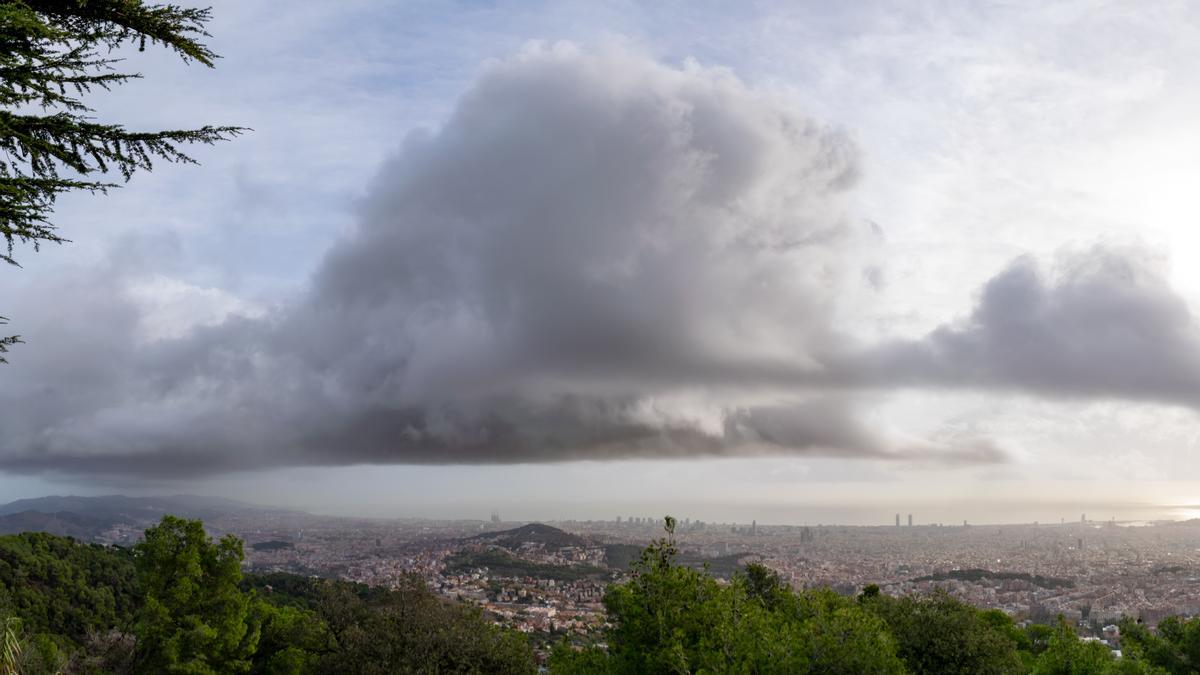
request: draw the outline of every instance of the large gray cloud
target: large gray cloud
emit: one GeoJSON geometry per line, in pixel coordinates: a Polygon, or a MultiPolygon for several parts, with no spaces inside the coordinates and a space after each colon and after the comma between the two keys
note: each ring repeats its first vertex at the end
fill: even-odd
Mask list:
{"type": "Polygon", "coordinates": [[[831,329],[837,285],[847,276],[846,253],[855,240],[844,201],[858,171],[857,152],[848,140],[718,70],[667,68],[634,54],[539,47],[487,67],[441,129],[411,135],[379,173],[362,205],[359,226],[329,252],[305,294],[287,307],[251,313],[211,290],[185,292],[182,301],[213,307],[211,319],[155,330],[135,289],[147,286],[128,259],[62,279],[52,317],[37,303],[10,302],[14,314],[43,319],[23,329],[31,344],[0,381],[1,466],[12,470],[171,475],[282,465],[376,462],[432,463],[554,461],[585,458],[791,453],[976,462],[998,461],[1003,454],[984,441],[895,443],[862,423],[853,397],[810,389],[805,380],[839,338],[831,329]]]}
{"type": "Polygon", "coordinates": [[[1098,246],[1061,255],[1056,265],[1047,266],[1026,255],[1016,260],[984,286],[975,309],[964,320],[942,326],[921,339],[895,342],[831,359],[828,365],[832,377],[861,385],[949,387],[1020,391],[1055,397],[1106,398],[1155,401],[1200,408],[1200,326],[1185,300],[1170,287],[1163,259],[1140,247],[1098,246]]]}
{"type": "Polygon", "coordinates": [[[912,388],[1026,392],[1049,397],[1122,398],[1200,406],[1200,330],[1189,307],[1167,284],[1161,261],[1141,250],[1099,247],[1064,257],[1052,267],[1021,257],[985,285],[972,314],[920,338],[860,346],[834,328],[844,284],[863,283],[856,227],[846,204],[860,166],[853,143],[719,70],[665,67],[634,54],[537,47],[486,68],[442,128],[410,135],[368,188],[356,226],[330,250],[299,297],[279,308],[255,307],[217,289],[186,284],[160,266],[177,254],[149,240],[123,244],[104,266],[60,275],[51,287],[19,288],[3,301],[29,342],[0,373],[0,469],[171,476],[273,466],[360,463],[478,463],[793,453],[947,463],[1004,462],[1005,452],[987,439],[935,432],[928,441],[892,437],[859,412],[881,392],[912,388]]]}

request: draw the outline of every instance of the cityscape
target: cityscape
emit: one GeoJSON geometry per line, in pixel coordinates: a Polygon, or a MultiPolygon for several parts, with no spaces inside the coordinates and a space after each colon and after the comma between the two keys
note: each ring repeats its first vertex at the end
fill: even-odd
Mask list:
{"type": "MultiPolygon", "coordinates": [[[[909,514],[895,514],[893,524],[876,526],[802,525],[703,522],[680,517],[674,536],[683,563],[701,566],[726,579],[750,561],[765,564],[796,589],[829,588],[853,596],[872,583],[889,595],[924,594],[940,589],[981,609],[998,608],[1019,622],[1051,623],[1060,615],[1086,634],[1119,645],[1110,627],[1124,616],[1155,626],[1162,617],[1200,615],[1200,521],[1117,522],[1089,520],[1086,515],[1054,523],[975,525],[913,524],[909,514]]],[[[605,622],[602,598],[606,585],[625,580],[642,547],[664,535],[662,518],[626,515],[605,521],[547,521],[543,524],[505,522],[495,514],[487,520],[334,519],[287,511],[244,511],[208,521],[210,532],[235,534],[246,541],[246,570],[260,573],[283,572],[340,579],[391,588],[411,574],[420,577],[427,586],[445,599],[476,604],[495,622],[524,631],[548,645],[564,634],[587,636],[605,622]]],[[[107,530],[98,538],[116,543],[134,540],[139,532],[128,526],[107,530]]]]}

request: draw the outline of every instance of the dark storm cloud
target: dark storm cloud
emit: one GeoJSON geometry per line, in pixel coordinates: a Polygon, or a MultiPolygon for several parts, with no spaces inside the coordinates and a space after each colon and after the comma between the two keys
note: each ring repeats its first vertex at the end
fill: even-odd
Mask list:
{"type": "Polygon", "coordinates": [[[329,252],[305,295],[292,304],[257,316],[241,316],[221,295],[188,289],[177,303],[207,303],[228,317],[153,334],[134,260],[114,260],[107,269],[61,278],[54,315],[12,302],[13,314],[45,318],[24,330],[32,345],[4,374],[0,395],[4,442],[0,463],[5,469],[170,476],[271,466],[364,463],[484,463],[616,458],[798,453],[942,461],[997,462],[999,453],[973,442],[899,447],[867,428],[847,395],[826,396],[802,386],[805,375],[838,338],[830,331],[832,304],[853,236],[842,203],[858,172],[857,151],[840,135],[747,88],[729,73],[689,67],[678,71],[623,52],[588,54],[565,48],[534,49],[488,68],[438,131],[411,135],[380,171],[363,204],[359,225],[329,252]]]}
{"type": "Polygon", "coordinates": [[[1200,408],[1200,325],[1184,300],[1172,290],[1163,274],[1163,262],[1142,249],[1098,247],[1066,256],[1050,270],[1026,256],[1018,259],[984,286],[975,310],[964,321],[939,328],[922,339],[898,342],[836,360],[831,369],[859,384],[969,387],[992,390],[1007,389],[1058,397],[1112,398],[1157,401],[1200,408]]]}

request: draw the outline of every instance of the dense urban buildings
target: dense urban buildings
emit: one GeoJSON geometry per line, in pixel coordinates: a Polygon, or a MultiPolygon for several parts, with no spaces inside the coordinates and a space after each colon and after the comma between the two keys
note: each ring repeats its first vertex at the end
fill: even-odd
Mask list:
{"type": "MultiPolygon", "coordinates": [[[[1195,522],[1026,524],[1022,525],[916,525],[909,527],[792,526],[705,522],[682,518],[675,535],[683,559],[698,566],[707,561],[713,574],[727,576],[749,561],[759,561],[776,570],[795,588],[828,587],[849,595],[872,583],[894,596],[940,588],[981,608],[999,608],[1019,621],[1050,621],[1060,615],[1080,626],[1083,633],[1103,637],[1104,627],[1127,615],[1153,625],[1164,616],[1200,614],[1200,523],[1195,522]]],[[[280,514],[274,518],[220,519],[212,525],[246,537],[249,568],[331,576],[386,587],[409,573],[421,576],[438,594],[479,604],[497,620],[532,633],[586,632],[603,621],[602,595],[606,584],[623,578],[641,546],[663,535],[661,518],[621,516],[611,521],[559,521],[549,527],[490,521],[351,520],[280,514]]]]}

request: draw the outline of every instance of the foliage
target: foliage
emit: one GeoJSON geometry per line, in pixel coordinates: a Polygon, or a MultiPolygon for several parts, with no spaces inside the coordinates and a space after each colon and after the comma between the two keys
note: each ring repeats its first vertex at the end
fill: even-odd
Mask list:
{"type": "Polygon", "coordinates": [[[268,541],[264,542],[259,542],[252,544],[252,548],[256,551],[268,551],[289,550],[294,548],[294,544],[286,541],[268,541]]]}
{"type": "Polygon", "coordinates": [[[997,580],[1006,581],[1010,580],[1025,581],[1042,588],[1052,589],[1059,588],[1069,588],[1074,586],[1074,582],[1068,579],[1057,578],[1018,572],[994,572],[986,569],[972,568],[973,569],[955,570],[918,577],[911,581],[918,582],[929,581],[960,580],[974,582],[985,580],[997,580]]]}
{"type": "Polygon", "coordinates": [[[19,619],[15,617],[6,617],[0,625],[0,675],[7,675],[18,672],[18,668],[22,657],[22,645],[20,637],[21,624],[19,619]]]}
{"type": "Polygon", "coordinates": [[[603,578],[608,576],[609,570],[589,565],[558,565],[537,563],[517,557],[501,549],[493,548],[480,551],[465,551],[446,557],[445,568],[448,573],[460,573],[469,572],[475,569],[486,568],[492,575],[506,577],[532,577],[562,581],[603,578]]]}
{"type": "MultiPolygon", "coordinates": [[[[9,348],[17,344],[21,341],[19,336],[0,336],[0,364],[8,362],[3,355],[8,352],[9,348]]],[[[0,317],[0,326],[7,325],[7,317],[0,317]]]]}
{"type": "Polygon", "coordinates": [[[137,626],[137,661],[141,669],[162,672],[205,673],[248,672],[260,638],[260,620],[251,613],[251,597],[239,588],[243,555],[241,542],[230,534],[215,542],[207,536],[200,521],[165,516],[160,523],[146,531],[144,541],[135,547],[135,561],[144,602],[137,626]]]}
{"type": "MultiPolygon", "coordinates": [[[[878,586],[868,585],[854,602],[827,589],[795,592],[765,565],[750,565],[727,585],[676,562],[671,519],[667,519],[667,536],[646,549],[629,582],[611,587],[605,598],[611,624],[602,643],[580,649],[563,640],[552,652],[548,664],[552,673],[581,674],[616,673],[1022,673],[1082,675],[1167,673],[1136,654],[1117,660],[1103,644],[1081,641],[1067,625],[1018,627],[1008,615],[998,610],[979,610],[942,592],[896,598],[883,595],[878,586]]],[[[1167,622],[1166,635],[1176,636],[1176,650],[1187,651],[1188,625],[1167,622]]]]}
{"type": "Polygon", "coordinates": [[[1124,619],[1119,624],[1123,650],[1168,673],[1175,674],[1186,674],[1200,671],[1200,618],[1184,619],[1177,617],[1168,617],[1158,624],[1157,634],[1153,633],[1144,625],[1131,619],[1124,619]]]}
{"type": "Polygon", "coordinates": [[[555,649],[549,662],[554,673],[871,673],[900,673],[904,670],[883,622],[850,600],[825,590],[796,595],[768,568],[755,566],[723,585],[707,573],[678,564],[673,539],[674,519],[666,518],[667,537],[653,543],[633,567],[633,579],[610,588],[604,600],[612,627],[604,635],[608,651],[593,647],[577,651],[565,642],[555,649]]]}
{"type": "Polygon", "coordinates": [[[71,672],[92,673],[134,673],[136,640],[131,633],[112,629],[107,631],[94,631],[89,633],[82,649],[71,655],[71,672]]]}
{"type": "Polygon", "coordinates": [[[415,576],[394,589],[284,574],[241,577],[242,545],[236,538],[209,539],[200,522],[166,516],[133,551],[87,544],[43,533],[0,537],[0,657],[0,664],[15,663],[13,672],[151,673],[170,672],[247,672],[259,674],[440,672],[445,673],[531,673],[535,670],[532,652],[522,634],[492,625],[473,607],[442,602],[415,576]]]}
{"type": "MultiPolygon", "coordinates": [[[[238,127],[208,126],[190,130],[130,131],[120,124],[98,122],[82,98],[97,88],[106,90],[141,76],[114,69],[119,60],[111,52],[129,43],[143,51],[147,43],[165,46],[185,60],[212,66],[216,56],[201,41],[210,11],[167,5],[146,5],[140,0],[10,0],[0,4],[0,148],[5,154],[0,163],[0,260],[16,265],[14,246],[18,243],[31,244],[36,250],[42,242],[65,242],[49,219],[56,198],[72,191],[104,192],[116,184],[92,177],[117,172],[127,181],[138,170],[151,170],[154,161],[195,163],[181,148],[188,144],[211,144],[242,132],[238,127]]],[[[0,337],[0,363],[3,355],[20,337],[0,337]]]]}
{"type": "Polygon", "coordinates": [[[445,603],[434,596],[417,577],[407,577],[394,589],[374,588],[359,584],[329,580],[312,579],[282,574],[272,574],[248,579],[249,585],[263,591],[262,597],[278,608],[289,608],[310,612],[326,626],[332,642],[323,642],[325,633],[313,633],[306,639],[315,669],[323,673],[531,673],[535,670],[532,652],[521,634],[492,625],[473,607],[445,603]]]}
{"type": "Polygon", "coordinates": [[[91,631],[107,631],[113,628],[127,629],[131,626],[139,601],[134,565],[129,551],[82,544],[69,539],[41,533],[26,533],[0,537],[0,615],[6,608],[12,615],[20,617],[25,629],[33,634],[44,633],[64,637],[69,644],[82,644],[91,631]]]}
{"type": "Polygon", "coordinates": [[[1047,648],[1038,658],[1032,671],[1033,675],[1127,675],[1165,673],[1165,671],[1133,656],[1129,656],[1118,660],[1114,658],[1107,647],[1097,642],[1085,642],[1080,640],[1072,628],[1061,617],[1051,637],[1047,648]]]}
{"type": "Polygon", "coordinates": [[[0,622],[0,675],[15,675],[51,673],[62,673],[66,667],[68,658],[67,654],[53,638],[45,634],[31,634],[26,631],[22,621],[16,617],[1,617],[0,622]]]}
{"type": "Polygon", "coordinates": [[[952,597],[942,590],[928,595],[896,598],[879,594],[861,604],[884,620],[897,642],[899,654],[909,669],[914,672],[989,674],[1018,673],[1024,670],[1013,633],[1007,626],[996,626],[996,616],[985,619],[978,610],[952,597]]]}
{"type": "Polygon", "coordinates": [[[332,653],[336,646],[327,625],[312,611],[292,606],[277,606],[262,600],[256,600],[253,607],[256,619],[262,627],[260,641],[253,662],[251,672],[269,675],[295,674],[313,672],[322,655],[332,653]]]}

